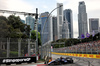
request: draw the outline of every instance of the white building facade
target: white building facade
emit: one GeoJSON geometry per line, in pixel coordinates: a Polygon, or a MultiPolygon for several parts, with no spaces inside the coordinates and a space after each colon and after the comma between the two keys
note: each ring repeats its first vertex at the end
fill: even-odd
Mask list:
{"type": "Polygon", "coordinates": [[[60,8],[57,8],[57,29],[58,37],[56,38],[61,39],[62,37],[62,31],[63,19],[63,3],[57,3],[57,7],[58,7],[60,8]],[[60,6],[61,6],[62,7],[60,7],[60,6]]]}

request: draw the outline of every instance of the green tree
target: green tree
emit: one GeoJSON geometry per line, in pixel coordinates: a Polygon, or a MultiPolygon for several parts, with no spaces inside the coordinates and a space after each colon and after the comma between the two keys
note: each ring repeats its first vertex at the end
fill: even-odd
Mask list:
{"type": "MultiPolygon", "coordinates": [[[[36,39],[36,30],[32,30],[31,33],[31,39],[37,40],[36,39]]],[[[38,46],[42,45],[41,44],[41,37],[39,31],[38,33],[38,46]]]]}
{"type": "Polygon", "coordinates": [[[11,15],[8,17],[8,25],[12,26],[9,28],[10,33],[9,37],[16,38],[29,38],[30,30],[30,26],[22,23],[20,17],[19,16],[11,15]]]}
{"type": "Polygon", "coordinates": [[[8,30],[9,26],[8,24],[7,26],[7,21],[6,17],[2,16],[0,16],[0,38],[7,37],[7,36],[9,32],[8,30]]]}
{"type": "Polygon", "coordinates": [[[20,17],[19,16],[11,15],[7,18],[3,16],[0,16],[0,37],[7,38],[5,37],[16,38],[29,38],[30,34],[30,26],[22,23],[20,17]],[[25,27],[26,27],[26,28],[25,29],[25,27]]]}
{"type": "Polygon", "coordinates": [[[8,26],[5,21],[2,21],[1,19],[0,24],[0,37],[2,38],[7,36],[8,34],[8,28],[7,30],[8,26]]]}

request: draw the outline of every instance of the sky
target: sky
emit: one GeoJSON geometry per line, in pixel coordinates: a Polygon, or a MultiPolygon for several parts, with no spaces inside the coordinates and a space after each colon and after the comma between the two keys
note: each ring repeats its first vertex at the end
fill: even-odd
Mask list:
{"type": "MultiPolygon", "coordinates": [[[[100,5],[99,7],[100,3],[100,0],[0,0],[0,9],[2,10],[6,10],[17,11],[26,12],[35,13],[36,12],[36,8],[38,8],[39,12],[39,14],[47,11],[50,12],[55,8],[57,7],[57,3],[63,3],[63,10],[67,9],[71,9],[73,13],[73,28],[74,38],[77,38],[78,36],[78,6],[80,1],[84,1],[86,6],[87,15],[88,19],[87,17],[87,21],[89,24],[89,18],[100,18],[100,5]]],[[[54,15],[56,16],[57,14],[57,10],[56,10],[51,14],[54,15]]],[[[10,15],[5,13],[4,13],[0,13],[0,15],[10,15]]],[[[25,17],[23,16],[19,15],[22,17],[25,17]]],[[[89,28],[89,25],[88,26],[89,28]]]]}

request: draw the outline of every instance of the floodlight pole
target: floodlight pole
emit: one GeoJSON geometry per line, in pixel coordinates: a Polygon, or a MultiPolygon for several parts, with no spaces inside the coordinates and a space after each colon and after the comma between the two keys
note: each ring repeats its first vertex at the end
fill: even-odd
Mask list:
{"type": "Polygon", "coordinates": [[[36,23],[36,59],[39,60],[37,59],[38,53],[38,8],[36,8],[36,17],[35,15],[36,23]]]}
{"type": "MultiPolygon", "coordinates": [[[[58,8],[62,7],[64,5],[60,5],[60,6],[53,9],[48,15],[43,27],[42,34],[42,39],[43,41],[43,34],[45,27],[47,20],[48,22],[48,17],[50,16],[52,12],[56,10],[58,8]]],[[[43,49],[43,43],[42,41],[41,49],[41,59],[43,59],[43,52],[42,47],[43,49]]]]}

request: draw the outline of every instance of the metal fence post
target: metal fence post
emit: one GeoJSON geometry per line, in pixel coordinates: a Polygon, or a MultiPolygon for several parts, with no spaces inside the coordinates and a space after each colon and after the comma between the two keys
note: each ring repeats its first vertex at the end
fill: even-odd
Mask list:
{"type": "Polygon", "coordinates": [[[48,44],[49,54],[48,52],[50,58],[50,44],[48,44]]]}
{"type": "Polygon", "coordinates": [[[48,57],[48,46],[47,44],[46,51],[47,49],[47,54],[46,54],[48,57]]]}
{"type": "Polygon", "coordinates": [[[46,54],[48,57],[48,46],[47,44],[46,51],[47,49],[47,54],[46,54]]]}
{"type": "Polygon", "coordinates": [[[41,48],[42,46],[41,51],[41,56],[42,54],[41,59],[45,58],[44,57],[44,47],[42,45],[41,48]]]}
{"type": "Polygon", "coordinates": [[[45,57],[46,55],[46,44],[45,47],[44,51],[45,49],[45,57]]]}
{"type": "Polygon", "coordinates": [[[22,56],[21,55],[21,39],[18,39],[18,57],[22,56]]]}
{"type": "Polygon", "coordinates": [[[46,53],[46,48],[47,47],[43,46],[43,50],[44,52],[43,57],[45,57],[46,53]]]}
{"type": "Polygon", "coordinates": [[[48,45],[48,57],[49,55],[49,43],[48,45]]]}
{"type": "Polygon", "coordinates": [[[48,55],[48,44],[46,47],[46,52],[47,50],[46,55],[47,57],[48,55]]]}
{"type": "Polygon", "coordinates": [[[46,47],[45,51],[46,49],[46,57],[47,55],[47,44],[46,47]]]}
{"type": "MultiPolygon", "coordinates": [[[[50,44],[50,58],[51,56],[51,42],[50,44]]],[[[52,49],[53,49],[53,48],[52,47],[52,49]]]]}
{"type": "Polygon", "coordinates": [[[10,38],[7,38],[7,59],[9,57],[10,51],[10,38]]]}
{"type": "Polygon", "coordinates": [[[28,56],[30,56],[30,39],[28,39],[28,56]]]}
{"type": "Polygon", "coordinates": [[[40,47],[42,47],[41,50],[41,55],[42,53],[41,59],[43,59],[44,55],[43,46],[40,47]]]}
{"type": "Polygon", "coordinates": [[[35,56],[37,51],[36,46],[36,41],[35,43],[35,56]]]}

